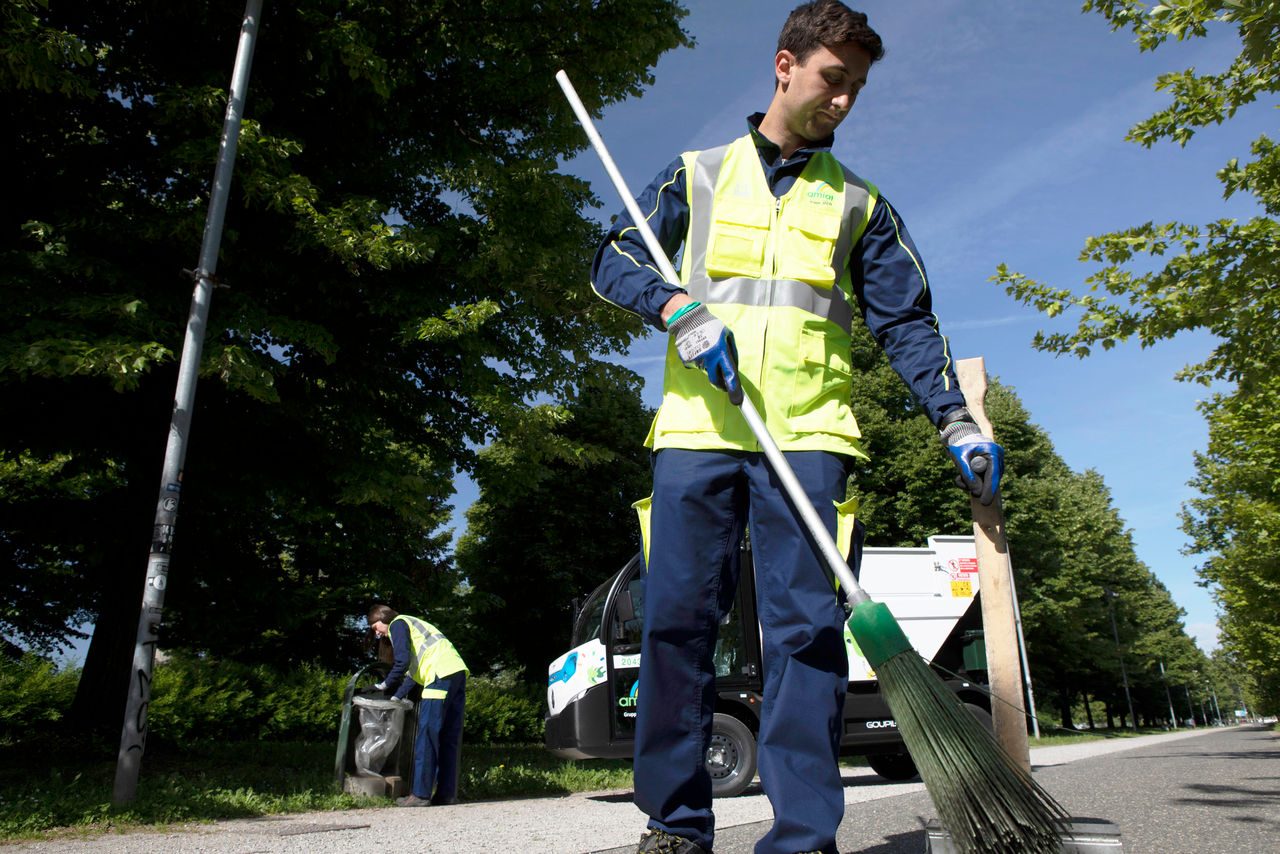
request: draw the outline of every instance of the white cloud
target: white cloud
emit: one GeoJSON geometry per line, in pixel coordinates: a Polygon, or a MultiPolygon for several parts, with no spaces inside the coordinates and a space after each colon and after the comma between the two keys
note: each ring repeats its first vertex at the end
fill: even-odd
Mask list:
{"type": "Polygon", "coordinates": [[[1025,323],[1041,323],[1043,319],[1040,315],[1030,314],[1019,314],[1000,317],[965,320],[947,320],[944,331],[948,333],[957,330],[966,330],[983,329],[1007,326],[1025,323]]]}

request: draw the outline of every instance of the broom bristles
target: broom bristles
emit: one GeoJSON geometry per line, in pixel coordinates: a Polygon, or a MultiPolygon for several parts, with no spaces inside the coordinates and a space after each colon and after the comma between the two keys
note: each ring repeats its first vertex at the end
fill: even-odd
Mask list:
{"type": "Polygon", "coordinates": [[[1070,818],[1064,809],[1000,748],[988,732],[914,650],[909,649],[884,661],[876,670],[880,688],[910,754],[939,813],[939,819],[963,852],[1044,852],[1048,854],[1062,851],[1061,835],[1069,826],[1070,818]]]}
{"type": "Polygon", "coordinates": [[[886,605],[866,600],[855,606],[847,624],[864,655],[875,669],[881,693],[890,708],[904,742],[937,809],[942,823],[963,852],[1061,852],[1061,834],[1070,827],[1067,812],[1019,765],[1014,763],[957,697],[919,656],[886,605]]]}

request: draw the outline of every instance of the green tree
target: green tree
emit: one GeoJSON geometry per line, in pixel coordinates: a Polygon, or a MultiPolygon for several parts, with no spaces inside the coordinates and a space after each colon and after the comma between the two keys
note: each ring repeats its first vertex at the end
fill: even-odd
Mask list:
{"type": "MultiPolygon", "coordinates": [[[[1193,482],[1203,496],[1184,507],[1184,528],[1192,538],[1191,553],[1207,556],[1198,570],[1222,607],[1222,641],[1274,699],[1280,699],[1280,567],[1268,557],[1268,544],[1280,537],[1280,497],[1274,476],[1280,456],[1280,434],[1273,427],[1280,397],[1273,366],[1280,361],[1280,150],[1265,134],[1251,143],[1251,161],[1231,160],[1217,173],[1227,198],[1242,193],[1255,199],[1263,212],[1244,222],[1224,218],[1201,225],[1183,223],[1147,224],[1087,240],[1081,259],[1101,266],[1080,292],[1052,287],[1000,266],[996,278],[1012,296],[1052,317],[1074,309],[1079,319],[1074,333],[1037,334],[1034,345],[1049,352],[1087,356],[1096,345],[1108,349],[1132,337],[1146,347],[1187,330],[1205,330],[1215,335],[1216,345],[1205,360],[1182,368],[1178,378],[1209,384],[1216,380],[1229,386],[1200,405],[1211,430],[1208,452],[1196,455],[1197,475],[1193,482]]],[[[1185,145],[1199,129],[1230,120],[1240,108],[1280,89],[1280,7],[1267,0],[1189,0],[1151,6],[1132,0],[1092,0],[1083,6],[1104,15],[1115,29],[1131,29],[1141,50],[1151,51],[1167,41],[1204,37],[1212,27],[1234,26],[1241,51],[1223,72],[1203,74],[1192,69],[1160,75],[1156,87],[1171,94],[1171,105],[1130,129],[1129,139],[1147,147],[1166,139],[1185,145]]]]}
{"type": "Polygon", "coordinates": [[[601,364],[566,406],[543,409],[550,430],[507,435],[483,451],[475,471],[481,497],[467,512],[468,528],[456,547],[456,564],[471,586],[467,599],[472,631],[466,642],[468,664],[474,667],[520,667],[528,680],[541,683],[549,663],[568,648],[572,617],[571,602],[608,578],[639,550],[641,536],[632,504],[650,493],[649,450],[642,445],[654,413],[640,402],[641,379],[625,368],[601,364]]]}
{"type": "MultiPolygon", "coordinates": [[[[1180,621],[1182,615],[1165,590],[1136,556],[1133,541],[1101,476],[1095,471],[1073,472],[1059,456],[1046,432],[1034,423],[1014,390],[992,379],[985,404],[997,438],[1006,449],[1006,477],[1001,481],[1006,526],[1038,706],[1056,709],[1063,726],[1073,726],[1073,708],[1082,694],[1104,701],[1111,712],[1126,714],[1119,655],[1126,654],[1126,667],[1141,675],[1147,666],[1134,659],[1134,646],[1147,635],[1138,615],[1160,629],[1144,647],[1152,656],[1169,647],[1195,650],[1180,621]],[[1117,625],[1122,636],[1119,650],[1113,638],[1105,590],[1117,592],[1117,625]]],[[[954,486],[954,472],[932,427],[865,329],[854,332],[854,404],[871,461],[858,466],[851,489],[860,499],[859,515],[867,526],[867,543],[878,546],[921,546],[930,534],[972,531],[968,498],[954,486]]],[[[1150,718],[1161,708],[1152,704],[1150,718]]],[[[1163,652],[1173,662],[1174,652],[1163,652]]]]}
{"type": "Polygon", "coordinates": [[[1250,393],[1240,389],[1229,395],[1216,395],[1202,406],[1209,419],[1209,447],[1196,455],[1197,473],[1192,483],[1203,495],[1188,502],[1184,509],[1184,529],[1191,535],[1194,551],[1208,556],[1198,570],[1203,580],[1212,586],[1222,610],[1219,622],[1220,641],[1232,660],[1249,674],[1260,702],[1271,708],[1280,707],[1280,632],[1280,572],[1273,546],[1280,534],[1280,482],[1275,477],[1280,468],[1280,439],[1274,425],[1274,411],[1267,408],[1280,403],[1280,388],[1273,386],[1250,393]]]}
{"type": "MultiPolygon", "coordinates": [[[[453,473],[474,464],[474,447],[540,418],[530,401],[565,399],[593,370],[593,356],[625,346],[639,323],[594,301],[582,274],[599,233],[583,210],[595,202],[585,182],[557,172],[557,164],[587,144],[552,78],[567,67],[592,110],[639,92],[659,54],[688,42],[674,0],[519,2],[515,0],[311,0],[265,7],[219,266],[226,288],[217,290],[202,369],[162,643],[287,664],[314,657],[337,665],[358,651],[349,619],[378,595],[408,611],[446,602],[457,584],[443,547],[453,473]]],[[[128,0],[110,4],[4,0],[0,97],[10,118],[0,149],[10,173],[0,227],[0,555],[0,629],[29,642],[64,639],[78,620],[97,623],[76,702],[82,719],[122,706],[174,379],[190,295],[179,272],[196,258],[240,20],[237,4],[128,0]]]]}

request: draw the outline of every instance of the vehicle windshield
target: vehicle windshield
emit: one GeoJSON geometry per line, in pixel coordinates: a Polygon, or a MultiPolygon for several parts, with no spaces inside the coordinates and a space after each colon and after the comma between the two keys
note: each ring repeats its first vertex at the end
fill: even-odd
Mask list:
{"type": "Polygon", "coordinates": [[[613,579],[611,578],[599,586],[590,594],[579,615],[572,642],[574,648],[589,640],[599,636],[607,596],[613,579]]]}

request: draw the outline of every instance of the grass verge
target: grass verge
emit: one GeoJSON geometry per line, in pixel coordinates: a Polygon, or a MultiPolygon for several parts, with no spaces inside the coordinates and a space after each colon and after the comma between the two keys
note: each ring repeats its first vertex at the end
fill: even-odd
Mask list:
{"type": "MultiPolygon", "coordinates": [[[[84,833],[299,812],[389,806],[389,798],[360,798],[333,792],[334,743],[203,743],[174,746],[150,746],[143,760],[137,798],[129,807],[117,809],[110,805],[116,758],[104,745],[32,744],[0,748],[0,840],[28,839],[68,833],[84,833]]],[[[631,786],[631,763],[615,760],[566,761],[554,758],[539,745],[495,746],[464,746],[461,797],[467,800],[549,795],[631,786]]]]}

